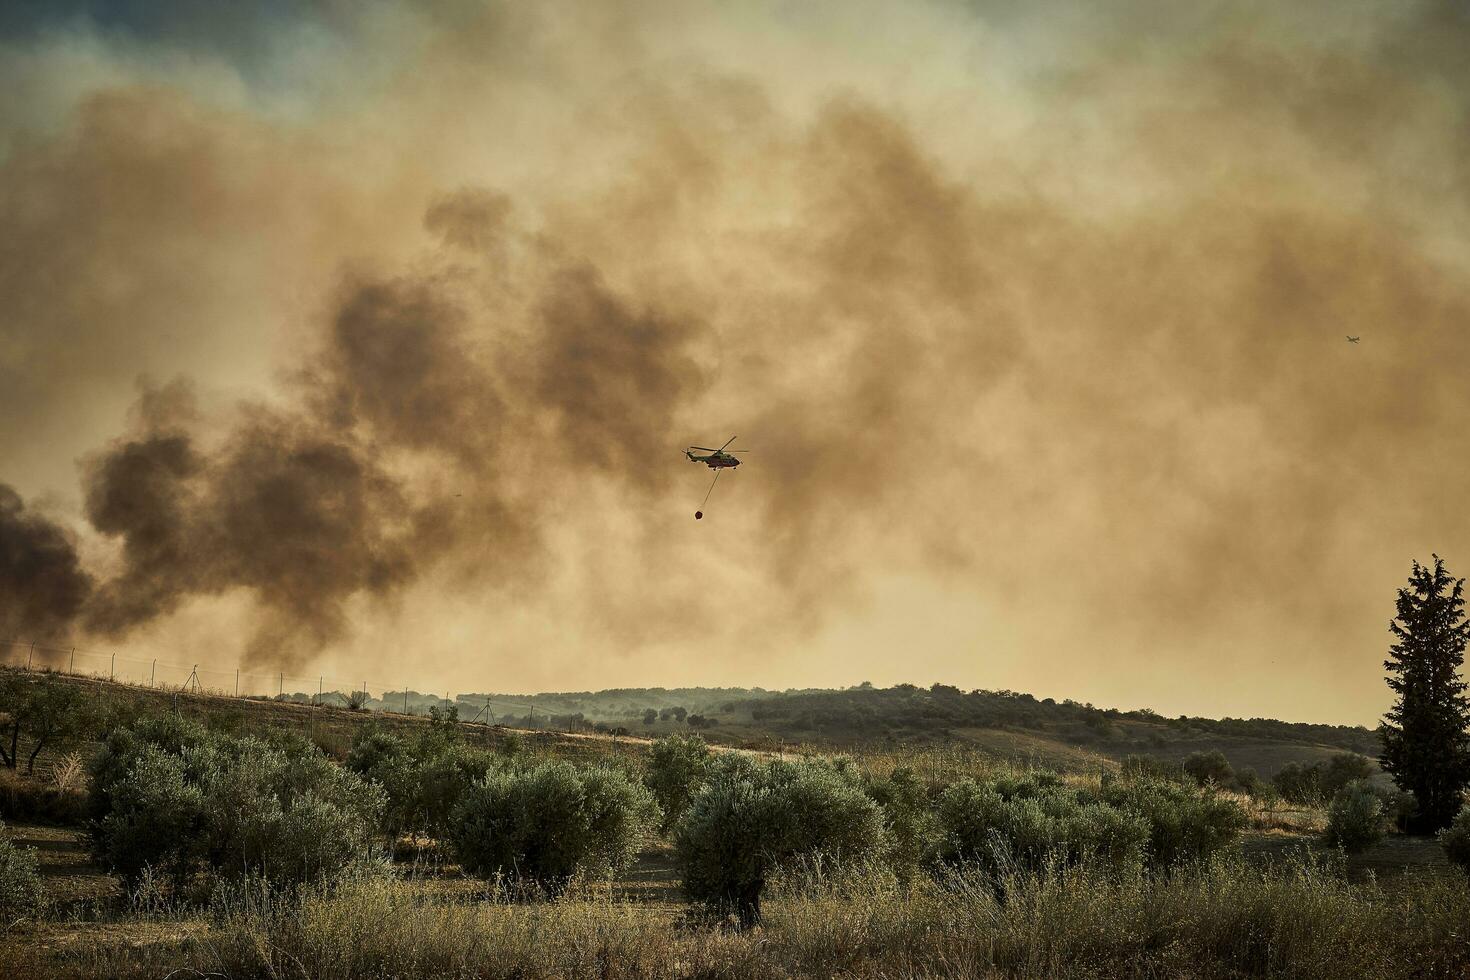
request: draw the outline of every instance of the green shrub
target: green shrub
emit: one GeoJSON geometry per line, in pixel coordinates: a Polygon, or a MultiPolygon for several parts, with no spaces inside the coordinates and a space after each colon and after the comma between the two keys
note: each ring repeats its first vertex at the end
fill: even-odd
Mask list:
{"type": "Polygon", "coordinates": [[[1336,753],[1327,760],[1325,764],[1319,763],[1321,775],[1320,782],[1324,793],[1335,795],[1337,791],[1351,783],[1370,779],[1375,770],[1371,759],[1355,753],[1336,753]]]}
{"type": "Polygon", "coordinates": [[[274,745],[257,739],[215,735],[195,726],[151,723],[113,733],[94,767],[92,843],[95,854],[126,880],[136,880],[149,869],[168,874],[177,886],[201,870],[229,876],[259,876],[272,883],[289,884],[336,878],[370,857],[385,802],[382,790],[334,763],[301,739],[276,739],[274,745]]]}
{"type": "Polygon", "coordinates": [[[1320,772],[1315,767],[1304,767],[1297,763],[1288,763],[1280,769],[1272,779],[1283,798],[1296,803],[1314,803],[1320,798],[1319,779],[1320,772]]]}
{"type": "Polygon", "coordinates": [[[885,777],[868,779],[865,784],[866,793],[882,808],[885,829],[889,843],[889,855],[895,872],[904,880],[931,860],[938,846],[938,823],[926,786],[910,767],[898,767],[885,777]]]}
{"type": "Polygon", "coordinates": [[[1231,786],[1235,780],[1235,773],[1225,755],[1219,750],[1193,752],[1183,760],[1182,769],[1200,785],[1211,783],[1217,786],[1231,786]]]}
{"type": "Polygon", "coordinates": [[[124,774],[107,785],[108,811],[92,834],[97,855],[125,880],[136,880],[148,867],[167,873],[177,881],[185,879],[203,852],[206,816],[204,793],[187,778],[184,758],[147,743],[140,747],[124,774]]]}
{"type": "Polygon", "coordinates": [[[515,880],[534,883],[555,894],[563,890],[575,874],[609,874],[626,868],[660,815],[655,801],[645,788],[615,770],[599,768],[580,770],[565,762],[551,760],[522,771],[508,768],[492,770],[465,792],[449,818],[447,832],[452,851],[464,870],[485,877],[499,874],[515,880]]]}
{"type": "Polygon", "coordinates": [[[34,910],[41,899],[40,881],[37,872],[37,861],[34,848],[19,848],[5,832],[4,824],[0,821],[0,925],[7,924],[16,918],[34,910]]]}
{"type": "Polygon", "coordinates": [[[418,826],[434,834],[441,833],[447,825],[451,813],[471,786],[501,762],[490,752],[462,744],[454,744],[422,761],[416,769],[416,793],[413,800],[414,812],[418,826]]]}
{"type": "Polygon", "coordinates": [[[1232,801],[1176,782],[1150,778],[1134,781],[1107,779],[1099,792],[1067,788],[1054,773],[1032,773],[1021,777],[1007,776],[983,784],[967,778],[951,785],[940,797],[935,811],[939,828],[938,858],[951,865],[977,864],[994,876],[1014,867],[1028,870],[1097,862],[1120,873],[1148,866],[1161,869],[1208,859],[1234,843],[1247,820],[1243,810],[1232,801]]]}
{"type": "Polygon", "coordinates": [[[939,798],[940,858],[953,865],[975,864],[995,875],[1014,868],[1032,870],[1097,861],[1119,873],[1141,869],[1149,836],[1149,825],[1137,814],[1084,799],[1047,781],[1002,782],[986,785],[965,778],[949,787],[939,798]]]}
{"type": "Polygon", "coordinates": [[[371,777],[374,771],[388,760],[406,754],[407,747],[404,739],[386,730],[375,721],[361,727],[354,736],[345,763],[347,768],[365,777],[371,777]]]}
{"type": "Polygon", "coordinates": [[[1060,791],[1065,791],[1065,783],[1059,774],[1048,770],[1036,769],[1020,774],[1002,774],[992,779],[991,784],[1003,798],[1009,800],[1015,798],[1032,799],[1053,795],[1060,791]]]}
{"type": "Polygon", "coordinates": [[[704,783],[710,771],[711,751],[701,736],[690,734],[677,734],[656,740],[649,750],[645,783],[652,792],[664,814],[664,830],[670,829],[682,816],[694,795],[704,783]]]}
{"type": "Polygon", "coordinates": [[[1128,784],[1112,784],[1103,790],[1102,799],[1110,805],[1136,814],[1146,821],[1148,828],[1148,863],[1154,868],[1171,868],[1184,863],[1209,860],[1233,844],[1248,821],[1244,811],[1231,800],[1172,782],[1146,780],[1128,784]]]}
{"type": "Polygon", "coordinates": [[[443,831],[451,813],[467,789],[497,763],[496,757],[485,750],[465,745],[454,737],[447,721],[433,722],[417,739],[407,740],[373,726],[361,730],[354,739],[345,764],[349,769],[383,787],[387,800],[385,816],[387,826],[392,832],[423,831],[438,835],[443,831]]]}
{"type": "Polygon", "coordinates": [[[1470,874],[1470,805],[1466,805],[1460,812],[1450,826],[1440,831],[1437,836],[1450,862],[1470,874]]]}
{"type": "Polygon", "coordinates": [[[1253,798],[1270,798],[1276,796],[1277,792],[1273,786],[1261,778],[1255,769],[1250,767],[1243,767],[1235,771],[1235,787],[1253,798]]]}
{"type": "Polygon", "coordinates": [[[781,865],[799,859],[864,860],[882,856],[886,842],[882,810],[849,775],[829,765],[772,763],[762,766],[743,758],[715,765],[709,783],[696,795],[676,830],[676,850],[686,896],[723,913],[736,913],[743,927],[753,925],[760,918],[760,898],[769,875],[781,865]]]}
{"type": "Polygon", "coordinates": [[[218,768],[206,783],[206,801],[216,815],[211,822],[211,866],[243,874],[257,874],[277,883],[298,883],[335,878],[372,858],[373,837],[382,819],[384,800],[382,792],[313,750],[295,755],[257,750],[229,765],[218,768]],[[222,813],[235,798],[250,801],[242,809],[250,818],[238,822],[225,820],[222,813]]]}
{"type": "Polygon", "coordinates": [[[1289,763],[1281,769],[1273,780],[1283,797],[1291,801],[1313,805],[1332,798],[1339,790],[1352,782],[1368,779],[1374,771],[1371,760],[1364,756],[1346,752],[1333,755],[1330,759],[1305,767],[1297,763],[1289,763]]]}
{"type": "Polygon", "coordinates": [[[1382,802],[1386,822],[1391,829],[1400,832],[1407,832],[1410,823],[1419,806],[1413,794],[1396,789],[1387,789],[1374,785],[1373,789],[1382,802]]]}
{"type": "Polygon", "coordinates": [[[99,820],[111,810],[111,798],[113,785],[124,778],[145,748],[151,746],[168,755],[181,756],[186,748],[196,748],[210,742],[213,737],[202,725],[170,715],[143,718],[132,726],[115,728],[105,737],[100,751],[93,756],[89,766],[89,811],[94,820],[99,820]]]}
{"type": "Polygon", "coordinates": [[[1337,791],[1329,805],[1328,822],[1324,835],[1327,845],[1341,848],[1349,854],[1359,853],[1382,839],[1384,814],[1382,802],[1379,797],[1366,782],[1359,781],[1348,784],[1337,791]]]}

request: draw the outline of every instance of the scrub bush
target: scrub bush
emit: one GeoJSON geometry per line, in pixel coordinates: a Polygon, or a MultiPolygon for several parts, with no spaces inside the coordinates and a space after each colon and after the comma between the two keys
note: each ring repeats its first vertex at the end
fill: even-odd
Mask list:
{"type": "Polygon", "coordinates": [[[1466,806],[1460,812],[1450,826],[1440,831],[1437,836],[1450,862],[1470,874],[1470,806],[1466,806]]]}
{"type": "Polygon", "coordinates": [[[1193,752],[1183,760],[1182,768],[1200,786],[1211,783],[1217,786],[1228,786],[1235,782],[1235,773],[1225,755],[1218,750],[1193,752]]]}
{"type": "Polygon", "coordinates": [[[390,832],[423,831],[438,835],[444,832],[451,813],[469,787],[500,761],[493,753],[464,744],[447,736],[443,723],[430,728],[417,739],[409,740],[371,726],[357,733],[346,761],[347,768],[382,787],[386,797],[385,823],[390,832]]]}
{"type": "Polygon", "coordinates": [[[940,797],[938,812],[941,839],[938,853],[947,864],[976,865],[997,876],[1016,868],[1030,870],[1097,862],[1121,873],[1141,870],[1149,837],[1149,824],[1137,814],[1080,798],[1077,794],[1054,788],[1035,793],[1036,782],[1024,783],[1008,796],[995,786],[964,779],[950,786],[940,797]]]}
{"type": "Polygon", "coordinates": [[[697,794],[676,830],[676,851],[686,896],[721,913],[734,913],[745,928],[760,919],[760,899],[768,877],[782,865],[798,860],[862,861],[883,856],[886,844],[883,813],[878,804],[864,793],[854,776],[827,765],[772,763],[762,766],[745,759],[717,764],[708,784],[697,794]]]}
{"type": "Polygon", "coordinates": [[[1339,847],[1349,854],[1359,853],[1378,842],[1383,836],[1384,809],[1381,799],[1365,781],[1350,783],[1337,791],[1331,800],[1324,837],[1329,846],[1339,847]]]}
{"type": "Polygon", "coordinates": [[[694,795],[704,783],[710,771],[711,751],[702,737],[690,734],[677,734],[656,740],[649,750],[645,783],[652,792],[664,814],[664,830],[670,829],[682,816],[694,795]]]}
{"type": "Polygon", "coordinates": [[[384,791],[330,761],[312,746],[299,740],[265,741],[214,734],[194,725],[153,722],[112,733],[93,768],[91,839],[95,855],[129,882],[151,870],[167,874],[178,887],[200,871],[230,877],[257,876],[277,885],[336,879],[370,858],[384,805],[384,791]]]}
{"type": "Polygon", "coordinates": [[[900,766],[883,778],[868,777],[864,787],[866,792],[882,809],[885,829],[889,844],[889,856],[894,870],[901,880],[907,881],[912,873],[930,863],[938,845],[938,823],[928,789],[924,783],[910,767],[900,766]]]}
{"type": "Polygon", "coordinates": [[[1208,861],[1234,844],[1247,822],[1245,812],[1232,800],[1172,782],[1145,780],[1134,783],[1115,783],[1102,790],[1101,799],[1110,805],[1141,816],[1148,824],[1148,863],[1155,868],[1171,868],[1187,862],[1208,861]]]}
{"type": "Polygon", "coordinates": [[[647,790],[618,771],[604,768],[579,769],[565,762],[551,761],[524,770],[506,769],[492,770],[466,791],[448,820],[447,833],[452,851],[464,870],[483,877],[498,875],[539,886],[554,894],[562,892],[576,874],[598,875],[614,873],[628,866],[660,816],[657,804],[647,790]]]}

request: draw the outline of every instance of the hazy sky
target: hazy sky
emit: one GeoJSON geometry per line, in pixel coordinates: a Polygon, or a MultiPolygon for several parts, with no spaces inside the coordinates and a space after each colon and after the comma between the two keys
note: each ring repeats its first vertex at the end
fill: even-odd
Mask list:
{"type": "Polygon", "coordinates": [[[1389,698],[1381,675],[1395,590],[1431,551],[1470,573],[1470,394],[1470,17],[1452,3],[484,3],[140,3],[7,3],[0,21],[0,634],[135,652],[187,650],[212,665],[402,678],[423,689],[567,690],[677,684],[793,686],[936,681],[1162,711],[1373,724],[1389,698]],[[750,453],[693,520],[709,476],[678,452],[735,436],[750,453]]]}

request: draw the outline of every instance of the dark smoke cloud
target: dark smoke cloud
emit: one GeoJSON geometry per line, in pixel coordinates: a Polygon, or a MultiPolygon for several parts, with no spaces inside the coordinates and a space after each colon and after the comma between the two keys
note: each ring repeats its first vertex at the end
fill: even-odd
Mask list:
{"type": "MultiPolygon", "coordinates": [[[[541,289],[528,303],[533,342],[511,349],[493,334],[478,346],[470,338],[460,296],[464,279],[448,267],[409,277],[355,282],[345,287],[316,354],[297,380],[298,408],[285,410],[245,405],[217,448],[202,448],[186,381],[146,390],[135,410],[139,431],[86,462],[87,516],[95,529],[120,541],[123,570],[103,584],[87,612],[86,628],[115,638],[176,609],[191,597],[246,589],[260,605],[264,620],[247,648],[253,660],[295,663],[345,634],[344,602],[358,595],[388,597],[446,556],[475,550],[476,578],[487,581],[532,574],[548,508],[566,485],[568,471],[644,494],[669,484],[668,469],[642,466],[649,457],[666,455],[676,413],[701,386],[701,368],[684,352],[696,327],[658,311],[637,309],[610,291],[594,267],[551,259],[533,274],[541,289]]],[[[445,246],[489,248],[486,226],[505,219],[493,196],[465,193],[430,207],[427,224],[444,228],[445,246]]]]}
{"type": "Polygon", "coordinates": [[[71,538],[60,526],[35,513],[27,513],[19,495],[10,487],[0,483],[0,640],[21,639],[44,642],[64,636],[92,589],[92,578],[82,569],[71,538]]]}
{"type": "Polygon", "coordinates": [[[568,465],[604,477],[610,475],[642,489],[668,485],[668,468],[645,465],[651,459],[666,455],[677,412],[702,388],[703,376],[698,364],[685,352],[696,326],[656,310],[640,310],[611,293],[591,266],[580,265],[555,271],[537,311],[540,340],[531,366],[530,387],[522,393],[531,409],[550,414],[553,437],[568,465]]]}
{"type": "MultiPolygon", "coordinates": [[[[90,459],[86,465],[87,517],[98,531],[121,540],[123,569],[101,586],[86,612],[87,628],[112,638],[177,609],[188,597],[249,589],[261,607],[264,619],[246,648],[254,662],[292,663],[344,634],[343,602],[355,594],[386,595],[412,575],[411,529],[415,516],[400,487],[349,435],[324,428],[319,420],[255,406],[243,406],[239,423],[216,450],[202,449],[192,434],[140,410],[144,430],[90,459]]],[[[186,386],[176,383],[170,397],[178,399],[186,386]]],[[[159,392],[145,391],[143,403],[160,398],[159,392]]]]}

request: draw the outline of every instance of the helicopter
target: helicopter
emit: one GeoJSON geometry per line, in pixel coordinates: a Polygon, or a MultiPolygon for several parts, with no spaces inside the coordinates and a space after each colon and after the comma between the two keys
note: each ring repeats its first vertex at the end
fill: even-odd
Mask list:
{"type": "MultiPolygon", "coordinates": [[[[724,469],[738,467],[741,461],[732,454],[745,452],[748,450],[728,450],[728,446],[737,438],[733,435],[720,449],[710,449],[706,447],[690,446],[683,451],[691,462],[703,463],[716,473],[701,507],[706,503],[724,469]],[[693,450],[698,450],[708,455],[696,456],[693,450]]],[[[703,517],[702,509],[696,511],[695,516],[697,520],[703,517]]]]}
{"type": "Polygon", "coordinates": [[[740,461],[731,454],[747,452],[747,450],[732,450],[727,453],[726,448],[737,438],[733,436],[721,448],[712,450],[705,447],[691,446],[684,451],[690,461],[705,463],[709,467],[716,470],[740,465],[740,461]],[[691,450],[698,450],[710,454],[706,456],[696,456],[691,450]]]}

